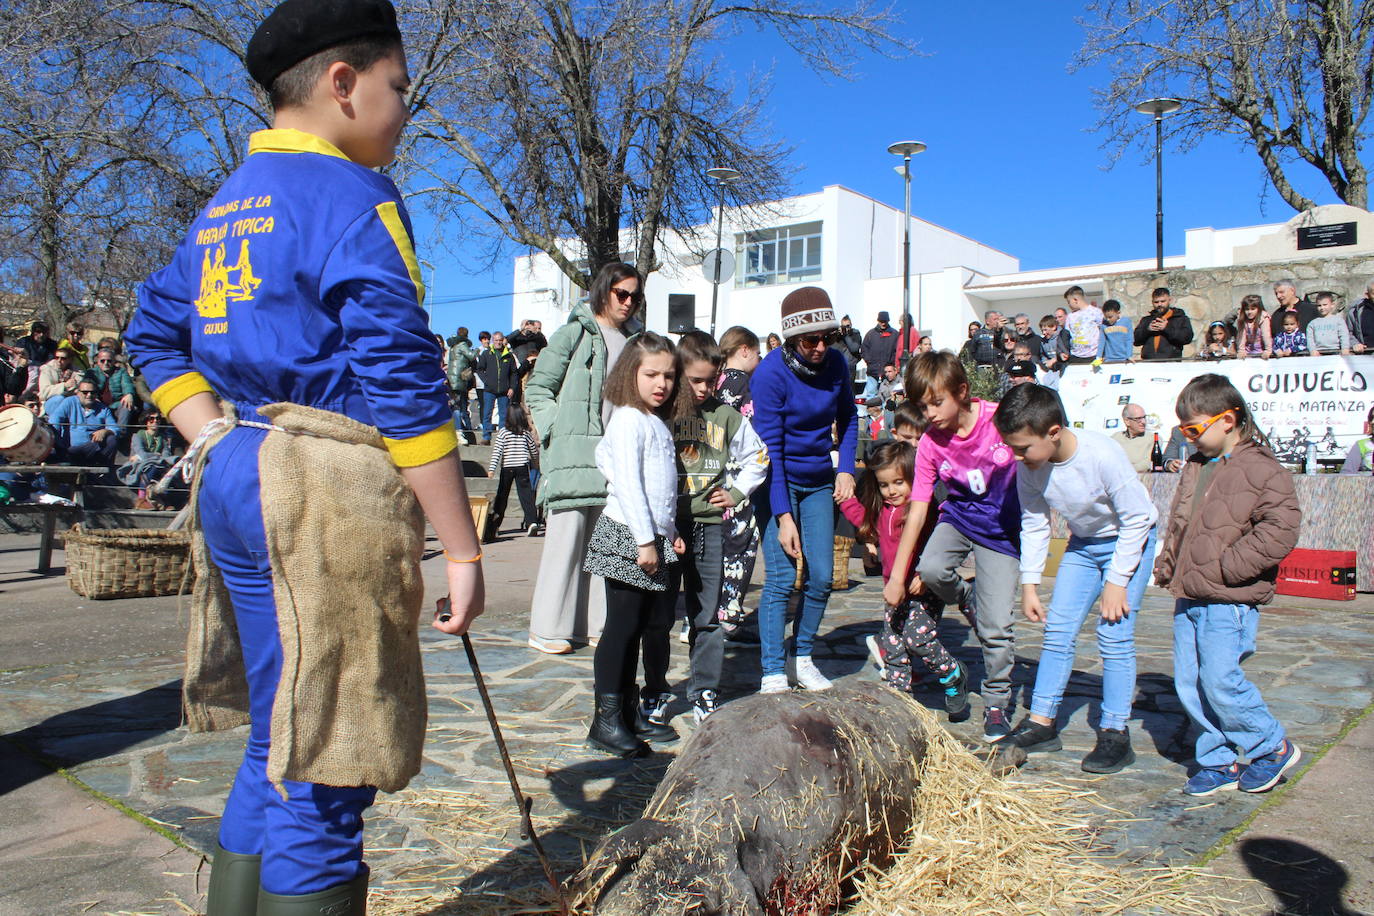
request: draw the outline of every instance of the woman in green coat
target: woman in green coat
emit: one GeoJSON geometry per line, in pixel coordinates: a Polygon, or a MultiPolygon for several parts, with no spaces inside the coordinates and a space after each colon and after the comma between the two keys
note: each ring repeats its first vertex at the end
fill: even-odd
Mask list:
{"type": "Polygon", "coordinates": [[[542,447],[538,500],[547,516],[545,543],[532,603],[529,646],[551,654],[572,652],[574,642],[584,643],[600,635],[604,619],[604,588],[591,588],[591,577],[581,570],[591,532],[606,500],[605,480],[595,466],[595,452],[607,417],[602,402],[602,385],[631,333],[626,327],[643,304],[643,278],[633,266],[621,262],[604,266],[592,283],[588,303],[575,307],[567,324],[554,333],[538,360],[525,388],[526,404],[542,447]]]}

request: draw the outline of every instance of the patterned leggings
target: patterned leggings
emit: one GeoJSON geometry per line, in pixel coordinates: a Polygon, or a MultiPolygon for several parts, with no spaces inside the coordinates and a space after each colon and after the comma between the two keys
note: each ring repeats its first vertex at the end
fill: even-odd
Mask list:
{"type": "Polygon", "coordinates": [[[932,596],[922,595],[906,600],[900,606],[886,606],[884,626],[878,637],[879,644],[884,654],[887,681],[893,688],[910,692],[913,684],[913,659],[919,659],[929,671],[939,676],[949,674],[958,664],[938,640],[938,621],[943,612],[943,604],[932,596]]]}
{"type": "Polygon", "coordinates": [[[726,512],[722,525],[723,573],[718,614],[722,630],[728,634],[737,630],[747,615],[742,603],[753,573],[760,542],[760,534],[751,501],[747,499],[738,506],[726,512]]]}

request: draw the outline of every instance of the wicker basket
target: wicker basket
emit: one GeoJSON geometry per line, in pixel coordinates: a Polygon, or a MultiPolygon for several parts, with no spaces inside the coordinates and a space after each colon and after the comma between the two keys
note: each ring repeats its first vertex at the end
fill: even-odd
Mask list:
{"type": "Polygon", "coordinates": [[[159,596],[176,594],[190,587],[190,578],[185,575],[189,561],[190,534],[184,531],[129,529],[88,530],[77,524],[65,534],[68,585],[75,593],[89,599],[104,599],[159,596]]]}

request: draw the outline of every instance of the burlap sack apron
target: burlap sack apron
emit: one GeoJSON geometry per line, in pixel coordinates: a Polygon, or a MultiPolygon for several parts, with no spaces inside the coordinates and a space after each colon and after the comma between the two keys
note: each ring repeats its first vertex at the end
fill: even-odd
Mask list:
{"type": "MultiPolygon", "coordinates": [[[[424,520],[414,494],[397,469],[376,429],[340,415],[287,402],[260,408],[281,430],[268,432],[259,452],[262,509],[284,662],[273,708],[267,776],[280,790],[285,779],[337,786],[372,786],[397,792],[420,770],[426,706],[417,628],[424,590],[419,566],[424,540],[424,520]]],[[[193,593],[183,697],[189,728],[197,732],[229,728],[248,722],[248,697],[242,656],[230,596],[209,555],[196,509],[201,475],[197,474],[191,496],[192,557],[197,574],[193,593]]]]}

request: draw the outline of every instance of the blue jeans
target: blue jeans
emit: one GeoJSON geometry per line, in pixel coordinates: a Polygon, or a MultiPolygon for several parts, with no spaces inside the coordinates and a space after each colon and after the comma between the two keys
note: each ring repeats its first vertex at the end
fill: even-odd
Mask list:
{"type": "Polygon", "coordinates": [[[877,396],[880,382],[879,378],[869,375],[865,375],[863,397],[865,401],[873,397],[877,396]]]}
{"type": "Polygon", "coordinates": [[[1277,750],[1285,738],[1285,728],[1270,714],[1258,689],[1246,678],[1240,664],[1254,652],[1259,619],[1259,609],[1248,605],[1216,604],[1179,598],[1174,611],[1174,676],[1176,691],[1188,715],[1201,730],[1195,746],[1195,759],[1200,767],[1225,767],[1237,761],[1237,748],[1249,761],[1277,750]]]}
{"type": "Polygon", "coordinates": [[[509,401],[509,397],[503,394],[499,396],[495,393],[484,389],[482,393],[482,427],[484,439],[490,439],[494,428],[491,417],[493,404],[496,409],[496,425],[503,428],[507,408],[509,401]]]}
{"type": "Polygon", "coordinates": [[[242,427],[230,432],[209,455],[198,497],[206,544],[231,596],[247,676],[251,721],[246,749],[226,804],[220,827],[220,844],[225,850],[246,855],[262,855],[261,886],[272,894],[303,895],[347,883],[366,871],[363,861],[363,810],[372,804],[376,790],[369,787],[338,787],[284,780],[285,800],[267,778],[266,767],[271,741],[271,715],[282,665],[282,653],[260,497],[258,451],[266,431],[242,427]]]}
{"type": "MultiPolygon", "coordinates": [[[[805,487],[788,484],[791,515],[798,526],[805,565],[801,609],[794,626],[796,656],[810,656],[814,639],[825,611],[832,586],[835,513],[832,484],[816,487],[805,487]]],[[[767,576],[761,593],[759,616],[762,674],[767,675],[785,673],[785,625],[787,608],[795,579],[795,563],[784,551],[778,539],[779,525],[764,493],[758,510],[768,521],[762,535],[762,548],[767,576]]],[[[774,473],[782,473],[775,464],[774,473]]]]}
{"type": "MultiPolygon", "coordinates": [[[[1071,536],[1058,570],[1044,629],[1043,645],[1029,712],[1054,720],[1072,670],[1078,633],[1101,593],[1117,542],[1116,537],[1080,538],[1071,536]]],[[[1155,549],[1155,530],[1151,528],[1139,564],[1126,589],[1130,615],[1112,623],[1098,616],[1096,627],[1097,641],[1102,660],[1102,697],[1100,727],[1119,730],[1126,728],[1135,692],[1136,662],[1133,635],[1135,622],[1150,575],[1155,549]]]]}

